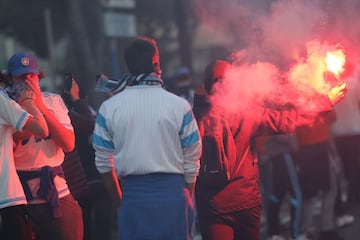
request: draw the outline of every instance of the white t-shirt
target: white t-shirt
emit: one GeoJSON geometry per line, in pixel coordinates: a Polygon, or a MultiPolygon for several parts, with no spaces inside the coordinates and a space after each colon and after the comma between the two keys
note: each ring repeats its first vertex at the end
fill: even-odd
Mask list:
{"type": "MultiPolygon", "coordinates": [[[[33,136],[29,139],[23,140],[16,146],[14,153],[15,164],[17,170],[26,171],[40,170],[42,167],[47,166],[54,167],[59,166],[63,163],[64,157],[64,153],[60,146],[59,147],[51,137],[52,136],[40,139],[33,136]]],[[[43,95],[45,105],[54,115],[62,125],[68,129],[73,130],[70,119],[68,115],[68,111],[61,97],[56,94],[44,92],[43,95]]],[[[54,182],[59,194],[59,198],[66,196],[70,193],[65,179],[59,176],[55,176],[54,182]]],[[[32,193],[34,200],[28,203],[34,203],[45,202],[35,193],[38,191],[40,184],[40,178],[36,178],[28,181],[28,184],[32,193]]]]}
{"type": "Polygon", "coordinates": [[[1,134],[0,141],[0,209],[11,206],[13,206],[27,203],[22,186],[15,169],[13,153],[13,140],[12,135],[17,130],[22,130],[23,127],[30,115],[26,112],[15,102],[8,97],[5,93],[0,90],[0,136],[1,134]]]}

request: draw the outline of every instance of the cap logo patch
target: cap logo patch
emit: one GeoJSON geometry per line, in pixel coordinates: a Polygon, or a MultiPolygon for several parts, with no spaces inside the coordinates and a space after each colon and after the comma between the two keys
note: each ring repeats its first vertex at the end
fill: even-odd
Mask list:
{"type": "Polygon", "coordinates": [[[28,57],[23,57],[21,60],[22,65],[27,66],[29,65],[29,61],[30,62],[28,57]]]}

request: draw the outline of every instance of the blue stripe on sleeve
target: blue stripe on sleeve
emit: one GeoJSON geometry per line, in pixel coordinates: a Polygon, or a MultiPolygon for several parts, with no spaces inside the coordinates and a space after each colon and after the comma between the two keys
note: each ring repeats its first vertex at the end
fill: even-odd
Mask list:
{"type": "Polygon", "coordinates": [[[182,148],[186,148],[191,146],[197,142],[199,141],[199,136],[197,131],[192,132],[189,136],[188,136],[181,140],[181,144],[182,148]]]}
{"type": "Polygon", "coordinates": [[[106,125],[106,120],[99,112],[96,117],[96,124],[97,124],[103,128],[107,131],[108,131],[107,124],[106,125]]]}
{"type": "Polygon", "coordinates": [[[18,197],[9,199],[7,199],[0,201],[0,205],[6,204],[19,201],[25,201],[26,199],[23,195],[22,197],[18,197]]]}
{"type": "Polygon", "coordinates": [[[180,135],[182,135],[184,132],[185,127],[193,120],[193,115],[191,111],[188,111],[184,116],[183,120],[179,134],[180,135]]]}
{"type": "Polygon", "coordinates": [[[28,115],[28,114],[27,112],[23,112],[20,117],[16,125],[16,129],[19,130],[20,130],[20,128],[23,124],[25,119],[28,115]]]}
{"type": "Polygon", "coordinates": [[[0,94],[6,98],[8,100],[12,100],[8,95],[4,89],[2,88],[0,88],[0,94]]]}
{"type": "Polygon", "coordinates": [[[93,135],[93,143],[97,146],[105,148],[109,150],[114,150],[114,145],[112,141],[109,141],[104,139],[98,135],[94,134],[93,135]]]}

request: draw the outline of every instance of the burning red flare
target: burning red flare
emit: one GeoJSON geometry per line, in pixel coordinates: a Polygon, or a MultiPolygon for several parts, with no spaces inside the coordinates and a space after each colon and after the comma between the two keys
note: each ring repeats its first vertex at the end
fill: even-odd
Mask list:
{"type": "Polygon", "coordinates": [[[322,43],[318,41],[311,41],[306,44],[308,54],[306,59],[293,66],[289,73],[289,77],[291,82],[300,89],[307,91],[306,89],[309,87],[319,93],[323,94],[327,94],[330,88],[340,83],[341,74],[344,70],[344,67],[346,59],[345,55],[344,50],[337,45],[330,45],[326,43],[322,43]]]}
{"type": "Polygon", "coordinates": [[[327,70],[331,72],[337,77],[344,71],[344,67],[346,59],[345,60],[345,55],[343,51],[344,50],[338,49],[340,50],[331,51],[327,52],[325,61],[327,66],[327,70]]]}

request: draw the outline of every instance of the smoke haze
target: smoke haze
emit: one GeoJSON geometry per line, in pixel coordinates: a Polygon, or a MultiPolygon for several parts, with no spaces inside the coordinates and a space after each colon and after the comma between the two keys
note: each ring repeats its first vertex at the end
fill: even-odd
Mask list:
{"type": "Polygon", "coordinates": [[[358,13],[360,9],[360,4],[355,0],[336,1],[332,0],[280,0],[276,1],[232,0],[194,0],[200,22],[212,28],[216,34],[231,33],[234,39],[227,47],[232,53],[233,68],[227,72],[223,83],[217,85],[212,101],[231,113],[252,113],[256,117],[259,113],[255,112],[258,106],[263,104],[267,101],[276,101],[281,104],[290,103],[306,109],[315,110],[317,103],[311,98],[317,94],[326,94],[332,85],[324,78],[326,71],[325,57],[327,52],[341,49],[346,54],[346,62],[345,71],[339,78],[350,77],[355,73],[359,67],[358,54],[359,48],[357,43],[360,36],[360,29],[351,26],[358,26],[358,13]]]}

